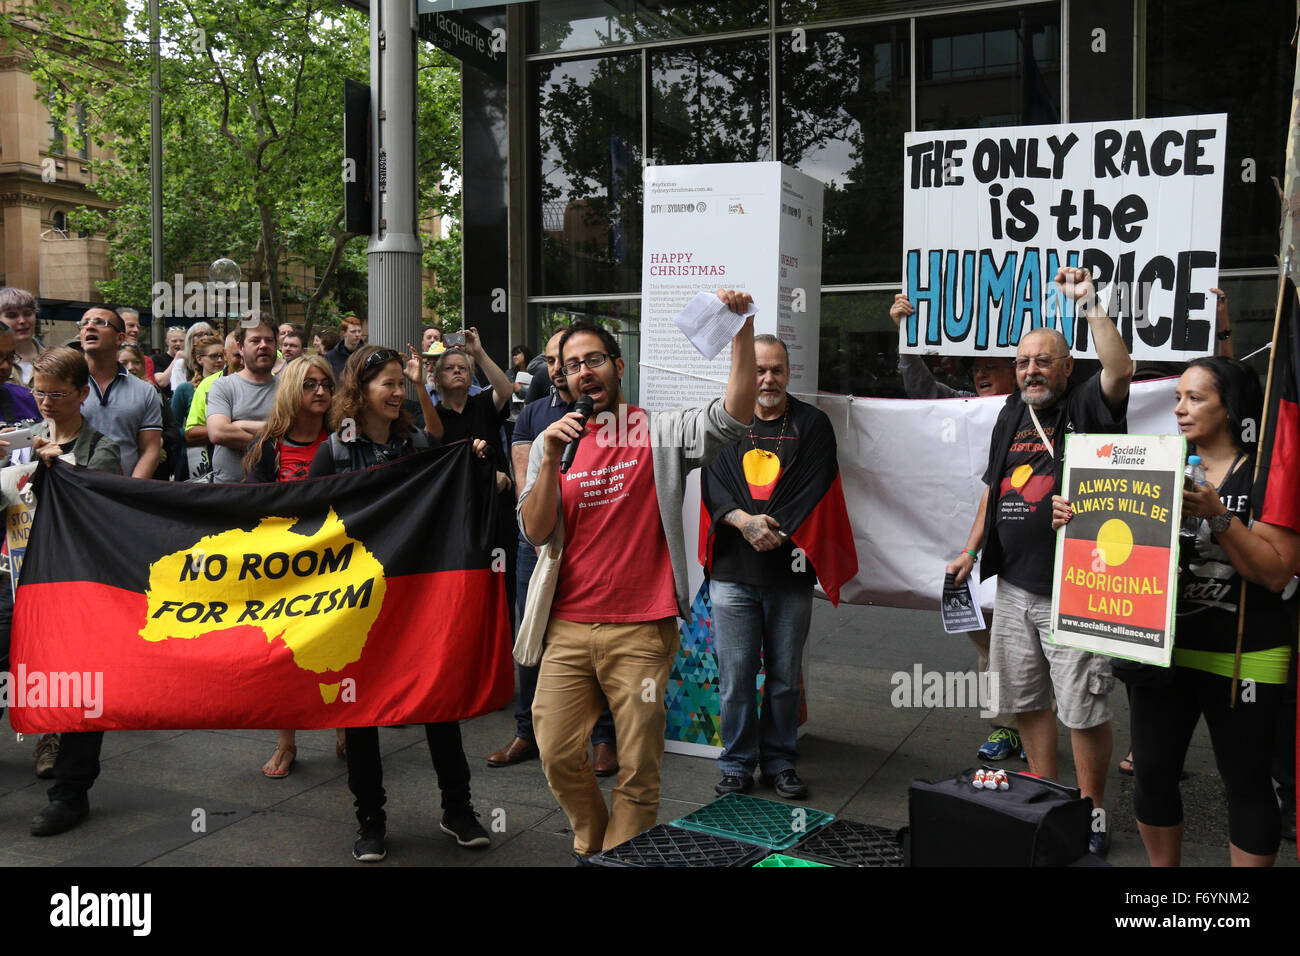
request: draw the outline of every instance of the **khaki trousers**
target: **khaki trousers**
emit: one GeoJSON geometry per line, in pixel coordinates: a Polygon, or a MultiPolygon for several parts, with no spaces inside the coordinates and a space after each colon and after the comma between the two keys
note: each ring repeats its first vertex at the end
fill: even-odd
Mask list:
{"type": "Polygon", "coordinates": [[[585,857],[621,843],[656,824],[666,721],[665,692],[671,664],[680,642],[675,618],[626,624],[577,623],[552,618],[548,625],[533,706],[533,722],[543,768],[552,791],[574,830],[574,851],[585,857]],[[613,717],[620,769],[608,811],[587,754],[588,739],[607,699],[613,717]]]}

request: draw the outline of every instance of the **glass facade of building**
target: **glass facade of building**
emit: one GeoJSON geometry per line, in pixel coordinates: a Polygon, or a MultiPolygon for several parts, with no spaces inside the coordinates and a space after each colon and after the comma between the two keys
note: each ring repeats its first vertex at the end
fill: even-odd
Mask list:
{"type": "MultiPolygon", "coordinates": [[[[1271,176],[1281,176],[1292,78],[1294,6],[1289,0],[1259,0],[1246,18],[1235,5],[1203,0],[1061,0],[1054,2],[943,3],[932,0],[538,0],[526,9],[526,139],[521,151],[528,204],[523,244],[526,339],[540,344],[552,324],[579,315],[604,320],[619,332],[630,367],[629,394],[634,397],[639,322],[642,170],[647,164],[783,161],[826,183],[820,376],[822,390],[862,395],[901,396],[894,330],[887,313],[901,273],[903,138],[909,130],[1048,123],[1222,112],[1229,114],[1220,284],[1230,293],[1238,357],[1265,343],[1271,331],[1279,208],[1271,176]]],[[[961,378],[960,363],[946,362],[936,372],[961,378]]]]}

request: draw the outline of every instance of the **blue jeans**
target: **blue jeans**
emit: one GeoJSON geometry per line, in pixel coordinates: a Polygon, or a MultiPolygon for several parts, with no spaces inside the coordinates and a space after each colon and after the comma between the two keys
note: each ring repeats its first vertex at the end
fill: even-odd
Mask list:
{"type": "Polygon", "coordinates": [[[773,776],[796,765],[799,704],[799,683],[803,650],[810,627],[813,592],[812,586],[778,589],[715,580],[710,582],[710,596],[713,607],[714,651],[718,667],[723,751],[717,762],[723,774],[752,774],[757,765],[763,774],[773,776]],[[758,716],[756,682],[761,665],[765,670],[762,713],[758,716]]]}
{"type": "MultiPolygon", "coordinates": [[[[517,665],[519,689],[516,710],[516,736],[535,743],[535,736],[532,719],[532,705],[536,690],[540,664],[532,666],[517,665]]],[[[522,620],[530,580],[538,560],[535,549],[520,537],[517,551],[517,582],[516,589],[518,619],[522,620]]],[[[613,717],[607,702],[591,734],[591,744],[606,743],[615,747],[615,733],[613,717]]]]}

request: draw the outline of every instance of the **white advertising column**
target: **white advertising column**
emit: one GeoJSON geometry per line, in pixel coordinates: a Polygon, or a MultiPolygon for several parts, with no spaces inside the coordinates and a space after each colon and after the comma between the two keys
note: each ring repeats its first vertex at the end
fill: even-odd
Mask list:
{"type": "MultiPolygon", "coordinates": [[[[723,394],[730,367],[730,346],[707,362],[672,321],[698,292],[732,288],[750,293],[758,308],[755,331],[778,335],[790,349],[791,392],[816,393],[818,386],[818,344],[822,243],[822,183],[779,163],[654,166],[645,170],[639,403],[649,411],[703,405],[723,394]]],[[[701,567],[689,558],[695,622],[681,627],[682,647],[672,666],[665,702],[667,707],[666,750],[714,757],[721,751],[721,726],[710,618],[701,567]]],[[[689,477],[683,515],[688,555],[695,555],[700,501],[698,472],[689,477]]]]}
{"type": "Polygon", "coordinates": [[[650,166],[645,171],[640,374],[640,404],[650,411],[704,403],[722,393],[730,365],[729,347],[711,361],[704,360],[671,320],[698,292],[730,287],[750,293],[758,306],[755,331],[779,335],[791,351],[791,392],[817,391],[823,183],[780,163],[650,166]]]}

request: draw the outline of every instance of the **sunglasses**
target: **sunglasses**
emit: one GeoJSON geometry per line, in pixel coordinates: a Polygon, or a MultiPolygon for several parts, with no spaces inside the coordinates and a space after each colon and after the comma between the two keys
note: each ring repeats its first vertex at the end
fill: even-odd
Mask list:
{"type": "Polygon", "coordinates": [[[400,363],[403,357],[393,349],[380,349],[369,356],[363,364],[362,369],[363,374],[375,368],[384,366],[395,360],[400,363]]]}

